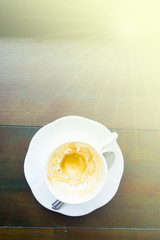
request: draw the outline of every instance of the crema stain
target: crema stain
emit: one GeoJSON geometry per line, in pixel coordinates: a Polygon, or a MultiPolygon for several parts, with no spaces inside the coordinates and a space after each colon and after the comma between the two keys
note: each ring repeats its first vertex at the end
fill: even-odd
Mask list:
{"type": "Polygon", "coordinates": [[[49,160],[47,170],[47,176],[52,185],[57,182],[66,184],[70,186],[75,188],[83,184],[83,186],[79,192],[79,193],[84,194],[91,191],[95,187],[96,183],[100,180],[101,176],[102,167],[101,166],[101,159],[97,152],[90,146],[86,144],[78,142],[71,142],[73,143],[68,143],[61,146],[56,149],[52,154],[49,160]]]}

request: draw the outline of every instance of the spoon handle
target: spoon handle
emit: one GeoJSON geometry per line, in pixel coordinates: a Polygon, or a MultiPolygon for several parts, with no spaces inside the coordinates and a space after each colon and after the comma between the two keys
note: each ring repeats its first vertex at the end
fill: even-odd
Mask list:
{"type": "Polygon", "coordinates": [[[52,209],[57,210],[62,206],[64,202],[61,201],[57,199],[52,205],[52,209]]]}

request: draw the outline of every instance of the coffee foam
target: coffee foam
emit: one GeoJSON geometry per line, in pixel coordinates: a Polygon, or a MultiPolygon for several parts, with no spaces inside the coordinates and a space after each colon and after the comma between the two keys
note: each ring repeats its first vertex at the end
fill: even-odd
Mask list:
{"type": "Polygon", "coordinates": [[[97,152],[90,146],[86,144],[78,142],[73,142],[71,143],[67,143],[59,147],[54,151],[49,159],[47,167],[47,179],[49,180],[50,184],[55,190],[59,197],[66,195],[71,198],[74,197],[82,197],[88,195],[97,188],[102,178],[103,172],[103,166],[101,158],[97,152]]]}

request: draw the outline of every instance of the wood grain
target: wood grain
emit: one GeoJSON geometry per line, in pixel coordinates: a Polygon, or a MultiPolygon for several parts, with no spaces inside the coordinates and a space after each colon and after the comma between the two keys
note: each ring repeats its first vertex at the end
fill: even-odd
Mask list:
{"type": "Polygon", "coordinates": [[[0,222],[0,226],[20,226],[35,227],[39,226],[44,227],[62,226],[69,227],[94,227],[125,228],[160,228],[160,203],[158,199],[160,198],[160,189],[159,184],[160,180],[159,169],[160,168],[159,155],[160,132],[154,131],[118,131],[119,135],[119,139],[118,141],[124,155],[125,167],[124,174],[118,191],[115,197],[105,206],[85,216],[76,218],[72,217],[64,216],[58,213],[53,212],[46,209],[38,203],[32,194],[28,185],[25,180],[23,170],[24,158],[28,148],[28,145],[32,137],[39,128],[37,127],[0,127],[0,135],[2,136],[0,140],[0,169],[1,173],[0,178],[0,207],[1,205],[0,212],[1,217],[0,222]]]}
{"type": "Polygon", "coordinates": [[[160,54],[152,47],[151,43],[140,43],[136,45],[132,42],[127,43],[105,37],[100,34],[95,38],[94,37],[77,39],[71,38],[57,38],[53,39],[39,38],[0,38],[0,100],[1,105],[0,112],[0,125],[21,125],[42,126],[60,117],[68,115],[78,115],[90,118],[101,122],[110,128],[131,129],[141,129],[160,130],[160,97],[159,93],[160,85],[159,78],[160,74],[159,67],[159,58],[160,54]]]}
{"type": "Polygon", "coordinates": [[[35,240],[39,239],[44,240],[50,240],[54,239],[53,236],[53,230],[49,228],[40,228],[42,229],[36,228],[9,228],[5,227],[7,228],[0,228],[0,240],[4,240],[2,239],[9,240],[14,240],[12,239],[20,240],[22,239],[26,240],[30,239],[31,240],[35,240]]]}
{"type": "Polygon", "coordinates": [[[0,228],[0,239],[10,240],[14,239],[18,240],[23,238],[24,240],[27,239],[35,240],[40,239],[47,239],[66,240],[70,240],[68,239],[75,240],[77,239],[82,240],[86,240],[90,239],[97,240],[97,239],[101,240],[108,239],[113,240],[118,239],[122,240],[127,239],[133,240],[137,239],[148,240],[152,239],[154,240],[158,240],[160,236],[160,231],[151,229],[152,230],[142,229],[144,230],[136,229],[135,230],[129,229],[95,229],[73,228],[68,228],[65,227],[61,228],[0,228]]]}

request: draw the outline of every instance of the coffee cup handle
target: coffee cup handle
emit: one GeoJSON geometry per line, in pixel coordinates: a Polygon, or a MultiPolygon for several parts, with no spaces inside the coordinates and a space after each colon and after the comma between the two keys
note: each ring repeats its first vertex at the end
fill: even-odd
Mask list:
{"type": "Polygon", "coordinates": [[[107,148],[115,141],[117,140],[118,136],[119,135],[115,132],[114,132],[109,135],[111,136],[108,136],[99,144],[98,149],[101,153],[103,153],[107,152],[107,148]]]}

